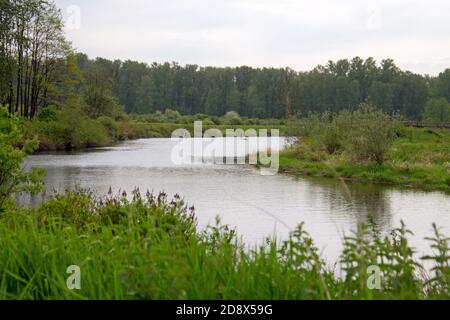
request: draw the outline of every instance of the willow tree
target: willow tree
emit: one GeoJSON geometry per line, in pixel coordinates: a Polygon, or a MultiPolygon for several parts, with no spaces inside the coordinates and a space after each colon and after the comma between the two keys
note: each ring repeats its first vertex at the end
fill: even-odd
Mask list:
{"type": "Polygon", "coordinates": [[[0,94],[0,103],[9,106],[9,112],[33,119],[39,108],[48,104],[48,90],[54,80],[53,73],[58,63],[65,60],[70,51],[70,47],[64,38],[62,18],[60,12],[52,2],[41,0],[0,0],[1,11],[0,18],[1,46],[0,51],[0,75],[1,79],[0,94]]]}

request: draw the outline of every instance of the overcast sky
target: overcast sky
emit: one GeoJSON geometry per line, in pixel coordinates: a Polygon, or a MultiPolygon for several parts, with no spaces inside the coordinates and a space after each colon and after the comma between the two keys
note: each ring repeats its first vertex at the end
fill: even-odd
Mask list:
{"type": "Polygon", "coordinates": [[[150,63],[155,62],[176,61],[183,65],[190,64],[221,66],[290,67],[298,71],[309,70],[319,64],[324,64],[329,60],[359,56],[365,58],[371,56],[376,59],[393,58],[400,67],[418,73],[437,74],[450,66],[450,0],[379,0],[375,1],[361,0],[349,0],[345,1],[329,0],[298,1],[292,0],[79,0],[55,0],[65,16],[67,36],[77,50],[86,53],[91,57],[99,56],[111,59],[130,59],[150,63]]]}

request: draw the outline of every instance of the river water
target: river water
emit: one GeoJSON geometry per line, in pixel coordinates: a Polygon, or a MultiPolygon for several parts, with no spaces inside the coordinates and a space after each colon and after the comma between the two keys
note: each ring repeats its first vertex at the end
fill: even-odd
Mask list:
{"type": "MultiPolygon", "coordinates": [[[[26,168],[37,167],[44,168],[47,173],[45,180],[47,190],[45,194],[29,199],[21,198],[22,203],[35,204],[55,191],[62,192],[68,188],[78,186],[95,190],[99,195],[106,194],[111,187],[114,192],[121,190],[130,191],[137,187],[143,192],[147,190],[156,192],[164,191],[170,195],[180,194],[189,205],[194,205],[200,229],[214,223],[216,216],[220,216],[222,223],[235,227],[238,233],[248,245],[260,243],[267,237],[285,239],[298,223],[303,221],[322,253],[331,263],[336,261],[342,247],[342,237],[356,227],[359,222],[366,221],[370,213],[385,232],[398,226],[402,219],[414,233],[411,241],[420,254],[429,252],[428,244],[423,238],[432,234],[431,224],[436,222],[448,236],[450,232],[450,197],[442,193],[389,188],[380,186],[342,183],[338,181],[318,178],[295,178],[283,175],[263,175],[256,167],[248,165],[228,165],[194,159],[181,164],[173,160],[173,151],[177,143],[168,139],[143,139],[124,142],[112,147],[94,149],[88,151],[31,155],[26,162],[26,168]]],[[[286,139],[280,138],[279,149],[287,143],[286,139]]],[[[272,144],[272,150],[279,148],[272,144]]]]}

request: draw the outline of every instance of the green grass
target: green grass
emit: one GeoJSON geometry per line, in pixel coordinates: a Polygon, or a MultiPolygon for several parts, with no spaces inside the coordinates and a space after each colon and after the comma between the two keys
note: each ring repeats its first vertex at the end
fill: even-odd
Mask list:
{"type": "Polygon", "coordinates": [[[370,162],[357,162],[349,160],[348,155],[341,153],[330,155],[326,151],[316,147],[313,143],[307,139],[303,140],[291,149],[280,155],[280,167],[282,172],[297,175],[323,176],[333,178],[339,178],[367,183],[376,183],[397,186],[402,186],[427,190],[441,190],[450,193],[450,130],[438,130],[405,128],[402,136],[394,142],[387,155],[387,161],[382,165],[370,162]]]}
{"type": "Polygon", "coordinates": [[[360,227],[356,233],[346,238],[340,262],[341,276],[327,268],[311,238],[301,224],[285,243],[270,241],[249,251],[238,241],[235,233],[219,223],[205,231],[199,231],[192,211],[177,197],[170,202],[164,194],[141,196],[138,191],[133,192],[134,201],[127,201],[124,196],[96,199],[87,191],[77,190],[56,197],[34,209],[9,208],[0,218],[0,299],[449,299],[448,287],[450,276],[448,242],[437,230],[432,240],[436,254],[426,258],[435,262],[436,267],[427,277],[419,262],[413,256],[407,240],[408,232],[404,226],[393,231],[393,236],[385,239],[378,236],[375,225],[360,227]],[[77,264],[81,269],[81,290],[68,290],[66,268],[77,264]],[[381,273],[381,290],[372,290],[367,287],[368,267],[375,264],[379,266],[381,273]]]}

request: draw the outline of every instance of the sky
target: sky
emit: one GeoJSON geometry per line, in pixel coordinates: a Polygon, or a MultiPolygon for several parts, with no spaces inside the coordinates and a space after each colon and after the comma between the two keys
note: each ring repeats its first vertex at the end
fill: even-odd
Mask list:
{"type": "Polygon", "coordinates": [[[67,37],[77,51],[87,53],[91,58],[102,57],[110,59],[135,60],[146,63],[175,61],[181,64],[196,64],[202,66],[220,66],[289,67],[298,71],[307,71],[328,61],[359,56],[363,58],[372,57],[379,61],[386,58],[392,58],[400,68],[417,73],[435,75],[450,67],[450,1],[446,0],[312,0],[161,0],[55,0],[63,14],[67,37]]]}

